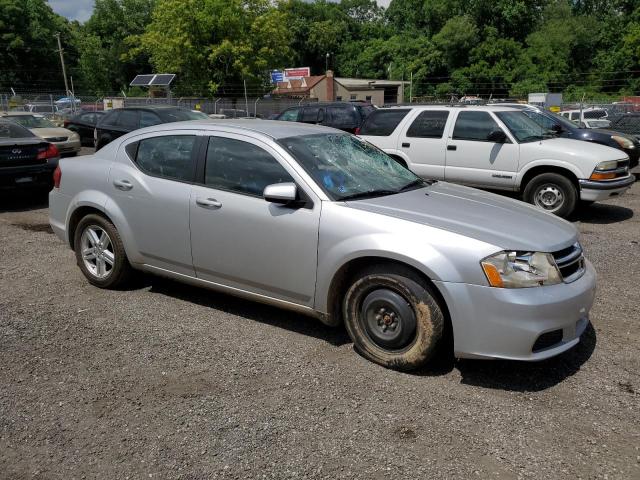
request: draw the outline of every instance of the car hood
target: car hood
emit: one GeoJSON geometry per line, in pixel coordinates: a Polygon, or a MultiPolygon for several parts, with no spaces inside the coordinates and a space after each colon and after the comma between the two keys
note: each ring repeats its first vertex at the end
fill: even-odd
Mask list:
{"type": "Polygon", "coordinates": [[[633,141],[636,140],[634,136],[629,134],[624,133],[613,130],[607,129],[592,129],[592,131],[603,135],[604,136],[610,137],[614,135],[626,138],[633,141]]]}
{"type": "Polygon", "coordinates": [[[362,200],[344,202],[351,208],[389,216],[453,232],[491,244],[503,249],[530,251],[554,252],[573,244],[577,239],[577,229],[567,221],[522,202],[476,189],[443,182],[437,182],[432,185],[403,193],[362,200]]]}
{"type": "Polygon", "coordinates": [[[71,137],[73,134],[73,132],[65,128],[59,127],[51,127],[49,128],[34,128],[30,129],[34,134],[42,138],[59,137],[71,137]]]}
{"type": "Polygon", "coordinates": [[[540,141],[524,143],[520,144],[521,149],[539,150],[542,158],[552,158],[560,160],[566,160],[571,159],[580,161],[589,159],[597,163],[606,160],[618,160],[623,158],[627,155],[618,149],[613,147],[591,142],[585,142],[579,139],[572,139],[557,137],[540,141]]]}

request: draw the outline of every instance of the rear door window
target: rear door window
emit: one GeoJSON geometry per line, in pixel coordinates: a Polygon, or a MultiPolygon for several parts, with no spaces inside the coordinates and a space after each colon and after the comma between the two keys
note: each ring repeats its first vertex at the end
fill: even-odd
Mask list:
{"type": "Polygon", "coordinates": [[[156,125],[162,123],[159,117],[155,113],[142,110],[140,113],[140,128],[156,125]]]}
{"type": "Polygon", "coordinates": [[[328,108],[331,121],[331,126],[337,128],[355,128],[359,126],[359,118],[354,107],[348,106],[333,106],[328,108]]]}
{"type": "MultiPolygon", "coordinates": [[[[192,181],[194,176],[194,169],[193,152],[196,136],[192,135],[168,135],[148,138],[139,141],[135,155],[135,162],[142,171],[150,175],[174,180],[187,181],[192,181]]],[[[130,151],[127,147],[127,153],[131,156],[133,149],[130,151]]]]}
{"type": "Polygon", "coordinates": [[[458,115],[452,137],[455,140],[486,141],[489,134],[496,130],[501,130],[498,125],[488,112],[476,111],[461,111],[458,115]]]}
{"type": "Polygon", "coordinates": [[[301,122],[308,123],[317,123],[318,119],[318,115],[320,108],[317,106],[310,107],[304,107],[302,114],[301,122]]]}
{"type": "Polygon", "coordinates": [[[409,109],[379,109],[369,115],[364,122],[360,130],[360,135],[381,136],[390,136],[399,124],[409,112],[409,109]]]}
{"type": "Polygon", "coordinates": [[[134,110],[121,110],[118,117],[117,121],[117,125],[123,128],[128,129],[138,129],[138,112],[134,110]]]}
{"type": "Polygon", "coordinates": [[[442,138],[449,114],[449,111],[439,111],[425,110],[417,116],[409,128],[406,135],[407,137],[426,138],[442,138]]]}

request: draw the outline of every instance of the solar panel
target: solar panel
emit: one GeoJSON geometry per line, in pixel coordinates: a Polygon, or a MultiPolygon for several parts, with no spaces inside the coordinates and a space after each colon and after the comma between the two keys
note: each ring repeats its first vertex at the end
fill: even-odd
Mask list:
{"type": "Polygon", "coordinates": [[[130,86],[148,86],[155,76],[155,75],[151,74],[148,74],[144,75],[137,75],[130,84],[130,86]]]}
{"type": "Polygon", "coordinates": [[[175,77],[175,74],[157,74],[149,83],[149,85],[158,86],[168,86],[172,82],[175,77]]]}

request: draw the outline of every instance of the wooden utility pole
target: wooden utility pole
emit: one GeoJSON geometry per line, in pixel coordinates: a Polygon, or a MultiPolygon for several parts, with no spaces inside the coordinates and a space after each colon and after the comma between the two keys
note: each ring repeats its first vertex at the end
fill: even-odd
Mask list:
{"type": "Polygon", "coordinates": [[[59,32],[55,34],[55,35],[57,39],[58,46],[58,50],[60,58],[62,70],[65,86],[65,95],[68,96],[69,94],[69,88],[67,80],[66,72],[63,54],[63,50],[61,44],[60,34],[59,32]]]}

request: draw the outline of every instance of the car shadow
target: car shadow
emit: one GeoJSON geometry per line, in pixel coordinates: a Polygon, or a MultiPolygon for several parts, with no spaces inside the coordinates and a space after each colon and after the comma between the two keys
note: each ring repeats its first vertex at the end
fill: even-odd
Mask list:
{"type": "Polygon", "coordinates": [[[48,192],[41,189],[27,189],[23,190],[13,189],[11,190],[0,190],[0,213],[11,212],[22,212],[46,208],[48,207],[48,192]]]}
{"type": "Polygon", "coordinates": [[[173,280],[146,274],[138,280],[138,287],[148,286],[150,292],[167,296],[193,303],[198,305],[263,323],[272,326],[322,340],[335,346],[339,346],[352,342],[343,327],[331,327],[324,324],[317,319],[298,313],[207,289],[188,285],[173,280]]]}
{"type": "Polygon", "coordinates": [[[455,364],[461,375],[461,383],[468,385],[500,390],[522,392],[535,392],[545,390],[558,384],[579,371],[581,367],[592,355],[597,342],[596,330],[590,323],[582,336],[580,343],[570,350],[556,357],[539,362],[526,362],[497,360],[491,361],[461,359],[455,364]]]}
{"type": "Polygon", "coordinates": [[[587,224],[610,224],[625,221],[631,219],[634,215],[633,210],[628,208],[615,205],[600,203],[596,203],[589,206],[578,209],[572,216],[571,221],[578,221],[587,224]]]}

